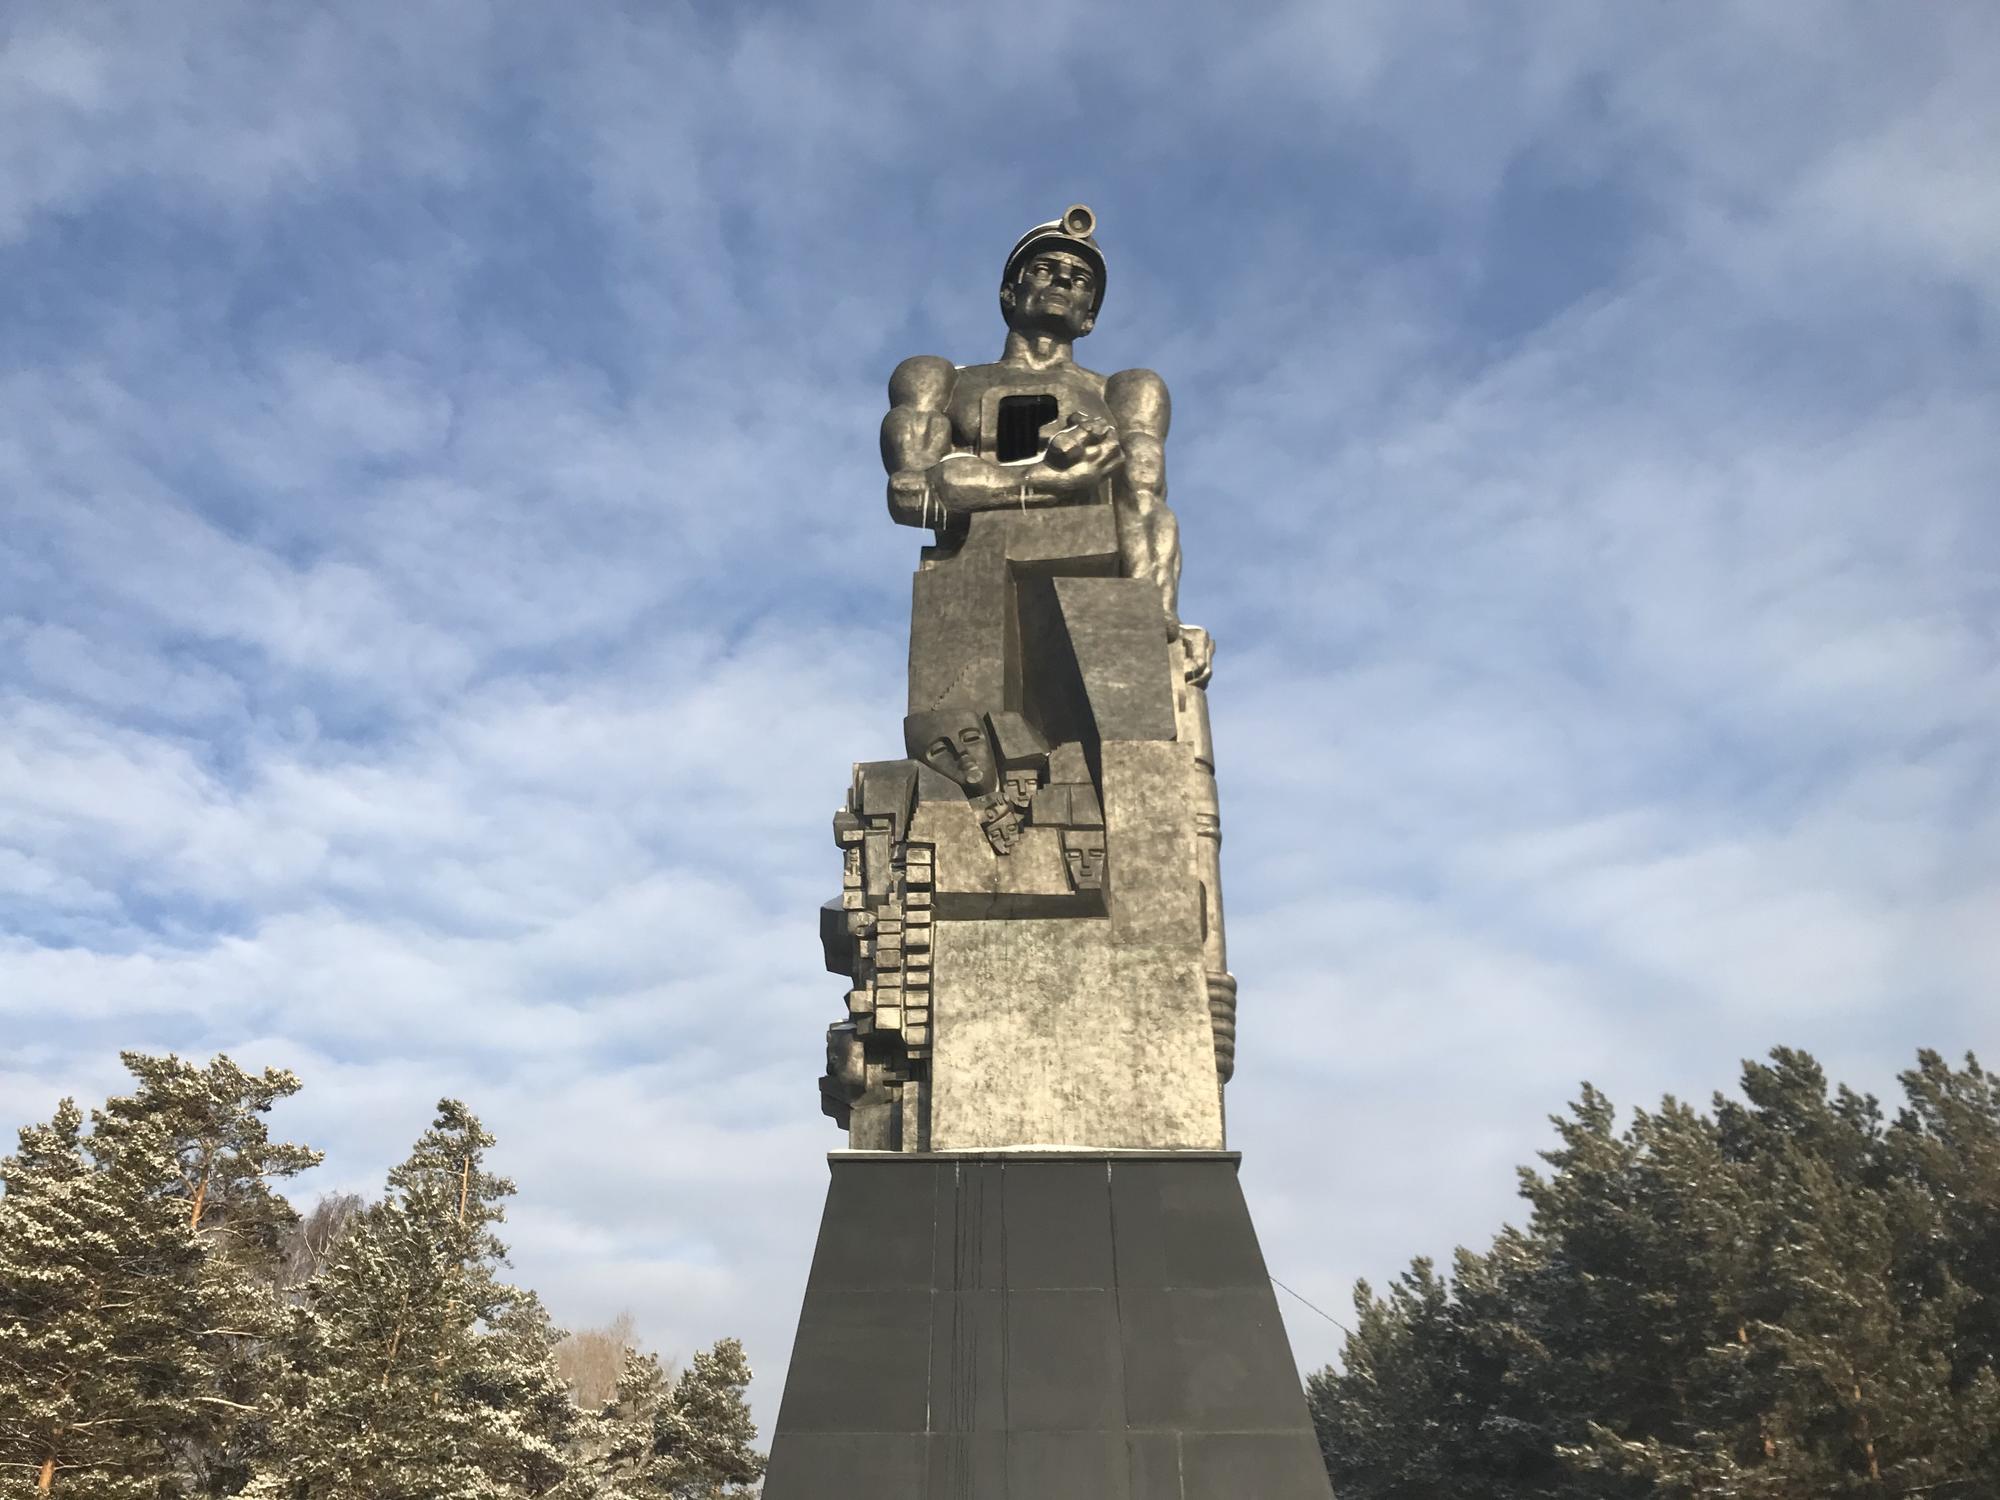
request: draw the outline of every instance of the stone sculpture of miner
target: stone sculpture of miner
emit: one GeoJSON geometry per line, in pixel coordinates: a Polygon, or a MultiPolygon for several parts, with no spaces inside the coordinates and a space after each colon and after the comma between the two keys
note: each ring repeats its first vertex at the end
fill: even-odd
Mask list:
{"type": "Polygon", "coordinates": [[[891,516],[902,524],[933,527],[945,541],[968,514],[981,511],[1085,503],[1110,482],[1123,575],[1152,581],[1160,591],[1168,632],[1183,645],[1190,682],[1200,685],[1208,678],[1214,648],[1205,630],[1179,621],[1178,592],[1182,564],[1177,522],[1168,505],[1163,447],[1172,412],[1165,382],[1149,369],[1130,369],[1107,377],[1074,363],[1073,344],[1091,331],[1105,292],[1105,262],[1092,236],[1095,216],[1078,204],[1057,221],[1035,227],[1018,241],[1006,262],[998,298],[1009,330],[998,362],[959,368],[940,356],[916,356],[901,362],[890,380],[891,407],[880,431],[891,516]],[[990,419],[996,394],[1024,387],[1053,400],[1048,420],[1031,427],[1021,448],[1041,455],[1026,462],[1008,457],[1005,420],[996,433],[990,419]]]}
{"type": "MultiPolygon", "coordinates": [[[[1082,1139],[1129,1128],[1129,1144],[1220,1143],[1215,1088],[1233,1072],[1236,984],[1228,971],[1220,885],[1220,827],[1206,699],[1214,646],[1207,632],[1179,619],[1182,555],[1176,518],[1168,507],[1164,452],[1171,411],[1165,382],[1146,368],[1104,376],[1075,363],[1074,342],[1091,331],[1105,295],[1105,264],[1091,211],[1080,204],[1020,237],[1006,259],[998,299],[1009,330],[998,361],[960,368],[941,356],[910,357],[895,368],[881,440],[891,518],[935,533],[913,580],[907,754],[971,801],[983,837],[975,851],[940,843],[920,861],[934,889],[913,913],[895,905],[889,850],[905,837],[891,783],[920,803],[935,794],[917,780],[873,769],[839,827],[855,860],[828,952],[829,968],[854,975],[850,1021],[872,1087],[906,1124],[890,1139],[925,1140],[933,1087],[940,1140],[991,1144],[1011,1130],[1054,1131],[1035,1140],[1082,1139]],[[983,1044],[965,1028],[982,1005],[988,959],[1021,995],[1103,966],[1168,1010],[1188,998],[1213,1026],[1209,1124],[1189,1112],[1138,1124],[1133,1111],[998,1123],[953,1104],[977,1094],[978,1065],[930,1055],[956,1024],[963,1058],[983,1044]],[[1031,916],[1077,922],[1067,933],[1023,930],[1014,949],[1005,933],[966,929],[1031,916]],[[1011,760],[1004,766],[989,735],[1001,724],[1011,760]],[[1162,965],[1193,982],[1145,979],[1162,965]],[[957,938],[911,939],[950,927],[957,938]],[[875,941],[882,921],[896,940],[875,941]]],[[[859,1085],[836,1070],[825,1085],[837,1120],[859,1085]]],[[[1148,1047],[1194,1046],[1169,1015],[1148,1047]]],[[[1104,1036],[1140,1033],[1113,1017],[1104,1036]]]]}

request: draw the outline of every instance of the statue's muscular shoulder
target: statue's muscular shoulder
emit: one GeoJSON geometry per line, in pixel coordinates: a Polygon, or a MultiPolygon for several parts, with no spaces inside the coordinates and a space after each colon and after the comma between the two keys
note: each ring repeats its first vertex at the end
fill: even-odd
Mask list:
{"type": "Polygon", "coordinates": [[[1123,436],[1139,432],[1164,442],[1171,422],[1171,400],[1165,381],[1151,369],[1133,368],[1116,373],[1103,383],[1104,399],[1114,422],[1123,436]]]}
{"type": "Polygon", "coordinates": [[[912,407],[919,410],[942,411],[950,398],[959,372],[949,359],[932,355],[919,355],[904,359],[893,371],[889,381],[888,390],[891,407],[912,407]]]}

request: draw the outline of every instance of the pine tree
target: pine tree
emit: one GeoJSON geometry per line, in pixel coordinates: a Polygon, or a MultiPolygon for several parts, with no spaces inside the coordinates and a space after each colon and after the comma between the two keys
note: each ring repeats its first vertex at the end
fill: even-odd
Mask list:
{"type": "Polygon", "coordinates": [[[1935,1207],[1936,1255],[1921,1247],[1907,1257],[1900,1273],[1911,1285],[1930,1287],[1942,1300],[1947,1286],[1957,1289],[1946,1347],[1950,1388],[1965,1410],[1964,1469],[1979,1482],[1975,1493],[2000,1494],[2000,1079],[1982,1069],[1976,1057],[1967,1055],[1963,1070],[1954,1070],[1934,1052],[1923,1051],[1915,1068],[1898,1076],[1908,1102],[1884,1136],[1883,1159],[1897,1182],[1935,1207]]]}
{"type": "Polygon", "coordinates": [[[198,1314],[179,1330],[182,1357],[192,1366],[198,1382],[165,1439],[190,1494],[231,1495],[243,1486],[266,1435],[265,1394],[271,1378],[272,1342],[280,1327],[281,1304],[275,1293],[284,1242],[298,1216],[273,1185],[319,1163],[319,1151],[271,1139],[265,1119],[275,1104],[300,1090],[297,1075],[277,1068],[250,1074],[223,1055],[202,1066],[181,1059],[128,1052],[120,1056],[140,1085],[133,1094],[113,1098],[93,1116],[92,1153],[115,1169],[128,1161],[146,1175],[138,1190],[159,1199],[201,1246],[190,1311],[198,1314]]]}
{"type": "Polygon", "coordinates": [[[656,1356],[627,1347],[613,1400],[604,1411],[598,1472],[607,1494],[626,1500],[671,1494],[671,1460],[659,1450],[659,1420],[671,1397],[671,1386],[656,1356]]]}
{"type": "Polygon", "coordinates": [[[1927,1052],[1901,1080],[1910,1103],[1887,1128],[1875,1100],[1829,1087],[1810,1056],[1778,1048],[1769,1064],[1745,1065],[1742,1103],[1717,1096],[1711,1118],[1670,1100],[1617,1132],[1610,1103],[1586,1085],[1541,1173],[1524,1172],[1521,1188],[1534,1210],[1526,1232],[1505,1230],[1485,1256],[1461,1252],[1447,1281],[1421,1261],[1382,1301],[1361,1287],[1343,1372],[1324,1371],[1310,1382],[1316,1423],[1342,1500],[1429,1494],[1617,1500],[1796,1500],[1917,1494],[1948,1500],[2000,1493],[2000,1087],[1972,1058],[1957,1072],[1927,1052]]]}
{"type": "Polygon", "coordinates": [[[463,1392],[474,1410],[485,1419],[484,1440],[479,1444],[477,1462],[508,1485],[505,1493],[565,1500],[589,1500],[595,1493],[586,1456],[596,1443],[600,1420],[575,1406],[557,1365],[555,1350],[562,1337],[533,1292],[506,1288],[510,1294],[475,1347],[477,1358],[463,1392]]]}
{"type": "Polygon", "coordinates": [[[7,1195],[0,1202],[0,1408],[11,1409],[0,1432],[0,1451],[15,1471],[27,1466],[39,1492],[98,1496],[233,1493],[262,1434],[264,1367],[277,1309],[268,1287],[271,1259],[292,1212],[270,1183],[314,1164],[317,1153],[270,1140],[261,1116],[299,1086],[295,1076],[275,1070],[251,1076],[223,1057],[206,1066],[128,1052],[123,1059],[140,1086],[95,1112],[88,1137],[74,1103],[65,1102],[50,1126],[22,1133],[22,1152],[6,1164],[7,1195]]]}
{"type": "Polygon", "coordinates": [[[498,1500],[502,1497],[580,1495],[572,1449],[585,1421],[570,1403],[552,1359],[558,1335],[533,1297],[497,1279],[506,1252],[495,1231],[514,1186],[483,1166],[493,1139],[461,1103],[446,1099],[408,1159],[390,1173],[388,1195],[362,1213],[311,1287],[306,1306],[296,1311],[290,1343],[293,1372],[274,1431],[275,1458],[248,1493],[277,1500],[344,1500],[351,1496],[420,1496],[427,1500],[498,1500]]]}
{"type": "Polygon", "coordinates": [[[22,1129],[19,1152],[0,1165],[7,1192],[0,1199],[0,1465],[22,1492],[99,1495],[111,1500],[157,1495],[164,1459],[155,1440],[158,1425],[145,1382],[127,1358],[136,1346],[141,1351],[161,1331],[132,1321],[153,1311],[151,1302],[136,1303],[128,1268],[158,1262],[143,1234],[110,1193],[106,1176],[93,1168],[82,1143],[82,1114],[73,1101],[63,1100],[50,1124],[22,1129]]]}
{"type": "Polygon", "coordinates": [[[1308,1379],[1308,1397],[1323,1454],[1339,1495],[1356,1493],[1388,1500],[1407,1500],[1454,1493],[1466,1466],[1466,1429],[1450,1417],[1462,1405],[1464,1392],[1455,1389],[1456,1363],[1446,1351],[1451,1339],[1450,1285],[1421,1257],[1392,1286],[1384,1300],[1363,1280],[1354,1291],[1356,1324],[1344,1347],[1344,1370],[1322,1370],[1308,1379]]]}
{"type": "Polygon", "coordinates": [[[681,1500],[716,1500],[738,1494],[761,1479],[766,1464],[753,1448],[756,1431],[745,1396],[752,1374],[739,1342],[731,1338],[718,1341],[709,1351],[699,1352],[678,1378],[659,1425],[658,1446],[674,1467],[669,1492],[681,1500]]]}
{"type": "Polygon", "coordinates": [[[1743,1081],[1750,1108],[1718,1099],[1716,1114],[1726,1140],[1755,1165],[1768,1224],[1770,1311],[1760,1327],[1777,1361],[1770,1379],[1770,1472],[1816,1494],[1868,1496],[1947,1493],[1967,1474],[1970,1452],[1993,1427],[1990,1387],[1953,1388],[1951,1349],[1955,1329],[1971,1298],[1939,1250],[1946,1242],[1940,1197],[1896,1172],[1877,1102],[1843,1088],[1829,1096],[1819,1066],[1806,1055],[1779,1048],[1771,1066],[1747,1065],[1743,1081]]]}
{"type": "Polygon", "coordinates": [[[744,1394],[752,1374],[737,1340],[727,1339],[696,1355],[689,1367],[670,1385],[655,1356],[628,1351],[615,1400],[605,1415],[604,1457],[598,1469],[610,1495],[626,1500],[670,1497],[674,1500],[718,1500],[747,1494],[764,1473],[764,1459],[753,1449],[756,1433],[744,1394]]]}

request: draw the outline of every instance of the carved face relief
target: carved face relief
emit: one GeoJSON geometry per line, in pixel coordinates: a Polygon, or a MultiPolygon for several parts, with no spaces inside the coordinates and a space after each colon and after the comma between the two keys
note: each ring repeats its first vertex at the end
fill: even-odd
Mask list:
{"type": "Polygon", "coordinates": [[[1104,829],[1067,829],[1062,832],[1063,853],[1074,890],[1102,890],[1106,863],[1106,845],[1104,829]]]}
{"type": "Polygon", "coordinates": [[[848,1098],[857,1098],[865,1091],[867,1068],[863,1044],[851,1022],[830,1026],[827,1032],[827,1078],[839,1086],[848,1098]]]}
{"type": "Polygon", "coordinates": [[[927,764],[973,793],[982,793],[992,789],[994,769],[992,753],[983,727],[977,720],[969,720],[934,736],[924,747],[923,758],[927,764]]]}
{"type": "Polygon", "coordinates": [[[1001,789],[1007,803],[1019,812],[1025,812],[1030,806],[1040,782],[1039,772],[1034,767],[1020,767],[1006,770],[1002,776],[1001,789]]]}
{"type": "Polygon", "coordinates": [[[1011,854],[1018,843],[1022,833],[1022,818],[1020,812],[1002,796],[994,795],[981,800],[978,812],[984,832],[995,851],[1002,855],[1011,854]]]}

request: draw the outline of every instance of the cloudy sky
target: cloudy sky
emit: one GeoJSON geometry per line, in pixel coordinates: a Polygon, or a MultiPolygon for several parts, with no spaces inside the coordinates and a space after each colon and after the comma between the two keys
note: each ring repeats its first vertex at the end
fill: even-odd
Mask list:
{"type": "MultiPolygon", "coordinates": [[[[465,1097],[500,1136],[517,1270],[573,1326],[627,1309],[664,1352],[741,1333],[773,1416],[826,1180],[813,1080],[843,985],[820,969],[814,909],[839,880],[828,824],[853,760],[897,753],[912,534],[886,521],[875,435],[887,372],[908,353],[993,357],[999,263],[1018,232],[1080,199],[1100,212],[1110,295],[1085,363],[1158,368],[1177,397],[1169,464],[1188,557],[1183,607],[1222,642],[1214,694],[1242,1031],[1232,1136],[1274,1273],[1340,1317],[1353,1279],[1484,1239],[1516,1209],[1511,1179],[1584,1077],[1629,1105],[1728,1085],[1742,1059],[1790,1043],[1880,1093],[1919,1046],[2000,1053],[2000,11],[1986,3],[1441,4],[1151,5],[409,5],[19,5],[0,33],[0,1129],[114,1089],[122,1046],[293,1066],[308,1085],[276,1123],[330,1153],[299,1193],[376,1188],[445,1093],[465,1097]]],[[[1287,1301],[1301,1363],[1331,1360],[1339,1332],[1287,1301]]]]}

